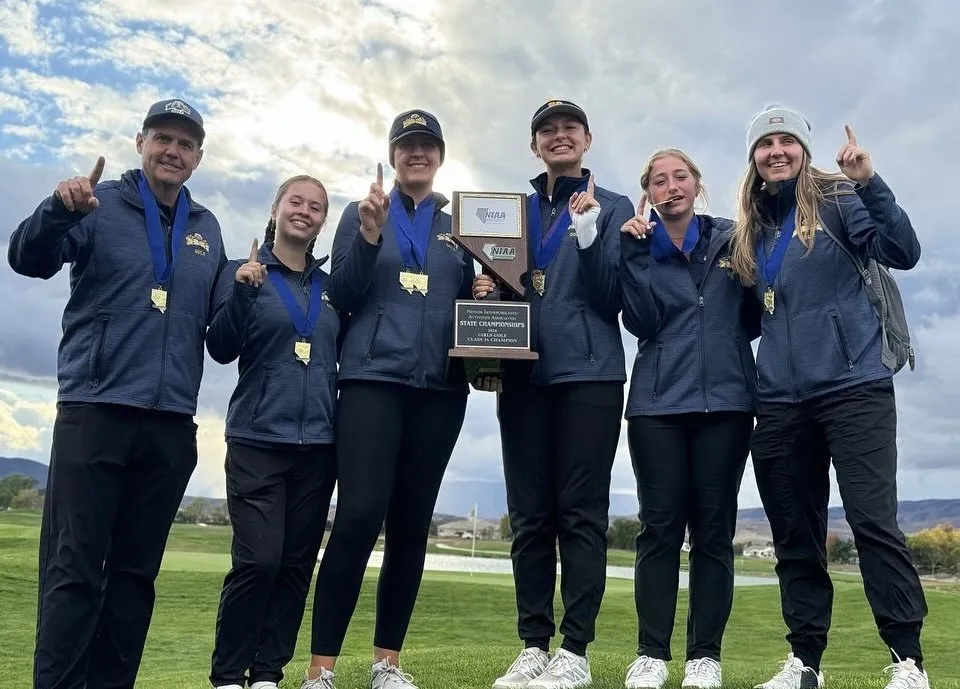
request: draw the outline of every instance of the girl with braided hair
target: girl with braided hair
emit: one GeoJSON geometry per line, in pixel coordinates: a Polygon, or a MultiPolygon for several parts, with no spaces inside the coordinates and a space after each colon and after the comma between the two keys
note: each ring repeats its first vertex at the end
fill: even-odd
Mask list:
{"type": "Polygon", "coordinates": [[[210,681],[218,689],[275,689],[282,678],[282,669],[292,658],[336,478],[333,426],[336,400],[337,346],[341,323],[339,313],[326,295],[328,275],[321,268],[326,259],[315,259],[311,251],[327,217],[328,199],[323,183],[305,174],[286,179],[277,191],[261,247],[255,239],[248,259],[228,262],[218,281],[214,316],[206,341],[211,358],[224,365],[238,359],[239,380],[230,402],[226,422],[226,472],[227,502],[233,531],[232,566],[225,579],[219,609],[210,681]]]}

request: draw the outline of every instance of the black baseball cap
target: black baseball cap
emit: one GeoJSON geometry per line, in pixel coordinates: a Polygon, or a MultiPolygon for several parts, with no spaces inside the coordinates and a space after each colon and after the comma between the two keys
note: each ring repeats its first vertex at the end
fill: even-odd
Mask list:
{"type": "Polygon", "coordinates": [[[180,119],[188,121],[198,130],[201,145],[205,136],[202,117],[196,109],[180,99],[167,99],[155,103],[150,107],[143,123],[143,129],[162,119],[180,119]]]}
{"type": "Polygon", "coordinates": [[[393,154],[397,142],[406,137],[416,134],[425,134],[437,140],[440,150],[442,164],[445,152],[445,145],[440,124],[436,117],[431,113],[424,110],[415,109],[406,111],[397,115],[391,126],[389,134],[389,155],[391,166],[393,162],[393,154]]]}
{"type": "Polygon", "coordinates": [[[585,130],[589,131],[587,116],[584,110],[571,101],[563,100],[551,100],[540,106],[534,114],[531,123],[531,134],[535,135],[537,130],[544,120],[554,115],[561,114],[569,115],[583,123],[585,130]]]}

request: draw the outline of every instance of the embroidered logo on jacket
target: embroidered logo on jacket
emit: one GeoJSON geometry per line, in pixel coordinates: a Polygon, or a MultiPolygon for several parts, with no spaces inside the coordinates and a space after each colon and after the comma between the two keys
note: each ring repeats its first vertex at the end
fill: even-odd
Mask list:
{"type": "Polygon", "coordinates": [[[194,247],[194,253],[201,256],[207,255],[209,251],[209,244],[205,238],[199,233],[193,233],[185,236],[185,241],[186,245],[194,247]]]}

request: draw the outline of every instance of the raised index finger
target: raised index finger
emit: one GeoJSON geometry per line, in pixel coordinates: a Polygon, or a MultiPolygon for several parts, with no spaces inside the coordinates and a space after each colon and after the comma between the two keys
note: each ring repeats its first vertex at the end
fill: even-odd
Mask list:
{"type": "Polygon", "coordinates": [[[377,177],[376,181],[378,186],[382,188],[383,184],[383,170],[382,163],[377,163],[377,177]]]}
{"type": "Polygon", "coordinates": [[[257,262],[258,256],[258,242],[256,238],[252,241],[252,246],[248,262],[253,263],[257,262]]]}
{"type": "Polygon", "coordinates": [[[586,192],[589,196],[593,196],[595,191],[595,177],[593,173],[591,173],[588,183],[587,187],[586,192]]]}
{"type": "Polygon", "coordinates": [[[637,205],[637,213],[636,217],[642,219],[646,217],[647,194],[645,192],[641,197],[637,205]]]}
{"type": "Polygon", "coordinates": [[[93,169],[88,177],[91,187],[95,187],[102,175],[105,165],[105,159],[103,156],[99,156],[97,161],[93,169]]]}
{"type": "Polygon", "coordinates": [[[850,125],[846,123],[845,127],[845,131],[848,139],[848,143],[854,146],[858,145],[856,136],[853,131],[850,125]]]}

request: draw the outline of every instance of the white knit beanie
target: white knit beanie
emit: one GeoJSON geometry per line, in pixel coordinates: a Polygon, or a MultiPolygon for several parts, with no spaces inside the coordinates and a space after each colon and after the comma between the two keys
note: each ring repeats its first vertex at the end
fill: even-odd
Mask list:
{"type": "Polygon", "coordinates": [[[811,125],[802,115],[791,109],[773,104],[768,106],[753,118],[748,127],[747,140],[748,160],[752,159],[754,149],[759,141],[766,136],[776,133],[790,134],[795,137],[805,150],[809,158],[811,154],[811,125]]]}

